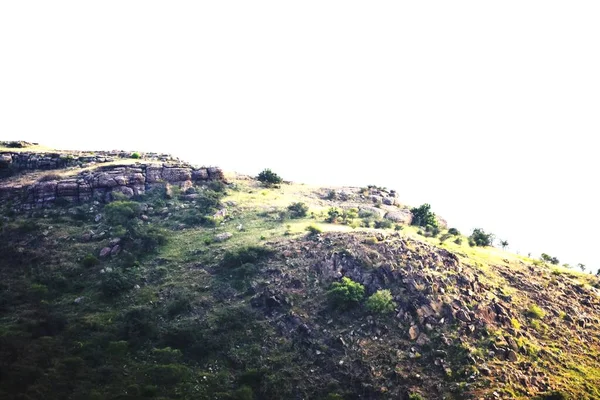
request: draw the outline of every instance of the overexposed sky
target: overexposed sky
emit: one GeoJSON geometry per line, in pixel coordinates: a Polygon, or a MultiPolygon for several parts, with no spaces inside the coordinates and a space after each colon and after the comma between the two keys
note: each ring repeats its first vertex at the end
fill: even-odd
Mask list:
{"type": "Polygon", "coordinates": [[[600,4],[596,1],[455,1],[400,2],[314,1],[111,1],[93,2],[77,1],[0,1],[0,139],[23,139],[65,149],[132,149],[171,152],[199,164],[213,164],[252,175],[268,166],[287,179],[308,183],[365,185],[372,183],[397,189],[402,200],[409,204],[432,203],[433,209],[464,232],[479,226],[510,242],[513,251],[551,254],[568,263],[585,263],[595,272],[600,266],[597,238],[599,196],[597,186],[599,167],[597,139],[600,125],[600,4]]]}

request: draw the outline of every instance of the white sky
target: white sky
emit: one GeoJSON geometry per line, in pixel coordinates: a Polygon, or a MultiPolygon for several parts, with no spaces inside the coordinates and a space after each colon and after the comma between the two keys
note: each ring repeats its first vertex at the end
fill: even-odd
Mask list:
{"type": "Polygon", "coordinates": [[[268,166],[287,179],[308,183],[365,185],[372,183],[396,189],[407,204],[432,203],[433,209],[464,232],[479,226],[510,242],[514,251],[552,254],[563,262],[587,264],[594,272],[600,267],[597,230],[599,225],[597,180],[599,168],[596,140],[600,125],[600,4],[596,1],[419,1],[322,1],[75,1],[0,1],[0,138],[34,141],[59,148],[130,149],[172,152],[195,163],[213,164],[252,175],[268,166]]]}

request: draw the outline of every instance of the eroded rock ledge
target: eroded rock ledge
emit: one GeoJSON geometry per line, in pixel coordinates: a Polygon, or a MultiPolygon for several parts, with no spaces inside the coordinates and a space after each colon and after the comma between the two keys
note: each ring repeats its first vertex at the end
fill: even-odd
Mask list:
{"type": "Polygon", "coordinates": [[[7,177],[19,172],[28,171],[61,169],[74,167],[81,168],[96,164],[100,164],[112,162],[122,159],[131,159],[133,154],[138,157],[146,161],[163,162],[180,162],[180,160],[167,154],[151,153],[137,153],[118,151],[79,152],[71,151],[49,152],[9,152],[0,152],[0,177],[7,177]]]}
{"type": "Polygon", "coordinates": [[[91,201],[97,201],[106,202],[111,200],[114,193],[118,192],[128,197],[143,194],[152,187],[169,184],[185,190],[195,185],[212,181],[224,181],[223,171],[215,167],[194,167],[188,164],[178,163],[138,163],[133,165],[113,165],[101,167],[88,171],[84,171],[72,177],[61,177],[57,175],[49,175],[33,183],[25,184],[15,184],[8,181],[0,187],[0,198],[5,201],[10,200],[15,203],[15,208],[25,210],[35,208],[50,207],[58,201],[64,202],[81,203],[91,201]]]}

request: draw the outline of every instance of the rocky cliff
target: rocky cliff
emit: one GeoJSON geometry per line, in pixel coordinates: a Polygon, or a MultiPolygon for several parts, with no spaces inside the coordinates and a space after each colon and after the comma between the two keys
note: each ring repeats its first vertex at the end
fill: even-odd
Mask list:
{"type": "Polygon", "coordinates": [[[120,193],[128,197],[144,194],[148,189],[158,185],[170,184],[186,190],[199,183],[224,180],[222,171],[215,167],[195,167],[189,164],[183,163],[168,155],[145,154],[142,160],[134,163],[114,164],[115,159],[123,158],[131,153],[112,153],[106,152],[102,154],[77,156],[63,153],[5,153],[0,154],[0,165],[13,172],[22,171],[21,179],[3,179],[0,183],[0,199],[13,202],[16,209],[25,210],[35,208],[49,207],[58,201],[79,203],[94,200],[103,202],[110,201],[114,193],[120,193]],[[58,170],[68,169],[65,175],[51,173],[42,175],[32,173],[41,170],[58,170]]]}

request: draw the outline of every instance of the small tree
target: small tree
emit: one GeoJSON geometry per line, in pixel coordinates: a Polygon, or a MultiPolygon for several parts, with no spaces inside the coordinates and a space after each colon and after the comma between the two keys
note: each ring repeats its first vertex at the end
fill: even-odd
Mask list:
{"type": "Polygon", "coordinates": [[[492,246],[494,237],[494,235],[490,233],[486,233],[483,229],[476,228],[478,229],[474,229],[469,239],[470,244],[476,246],[480,246],[484,247],[487,246],[492,246]]]}
{"type": "Polygon", "coordinates": [[[373,312],[381,314],[390,312],[394,311],[396,305],[394,301],[390,291],[386,289],[387,290],[379,290],[369,297],[366,303],[366,308],[373,312]]]}
{"type": "Polygon", "coordinates": [[[339,221],[342,217],[342,212],[339,208],[332,207],[327,211],[328,215],[326,219],[326,222],[333,223],[338,223],[339,221]]]}
{"type": "Polygon", "coordinates": [[[421,226],[425,227],[429,225],[436,227],[438,226],[437,220],[435,214],[431,210],[431,206],[426,203],[419,207],[410,209],[413,216],[411,225],[421,226]]]}
{"type": "Polygon", "coordinates": [[[329,299],[333,306],[337,308],[346,309],[356,305],[364,298],[364,293],[365,291],[364,286],[359,283],[353,281],[347,277],[343,277],[341,282],[334,282],[327,293],[329,299]]]}
{"type": "Polygon", "coordinates": [[[541,256],[542,261],[550,263],[554,265],[557,265],[561,262],[555,257],[553,257],[545,253],[542,253],[541,256]]]}
{"type": "Polygon", "coordinates": [[[504,251],[509,244],[508,241],[504,240],[503,239],[500,243],[501,246],[504,251]]]}
{"type": "Polygon", "coordinates": [[[258,174],[257,179],[258,180],[265,185],[268,186],[280,184],[283,181],[281,177],[269,169],[264,170],[258,174]]]}
{"type": "Polygon", "coordinates": [[[578,267],[580,268],[582,272],[585,272],[586,266],[584,264],[580,263],[578,263],[578,267]]]}

